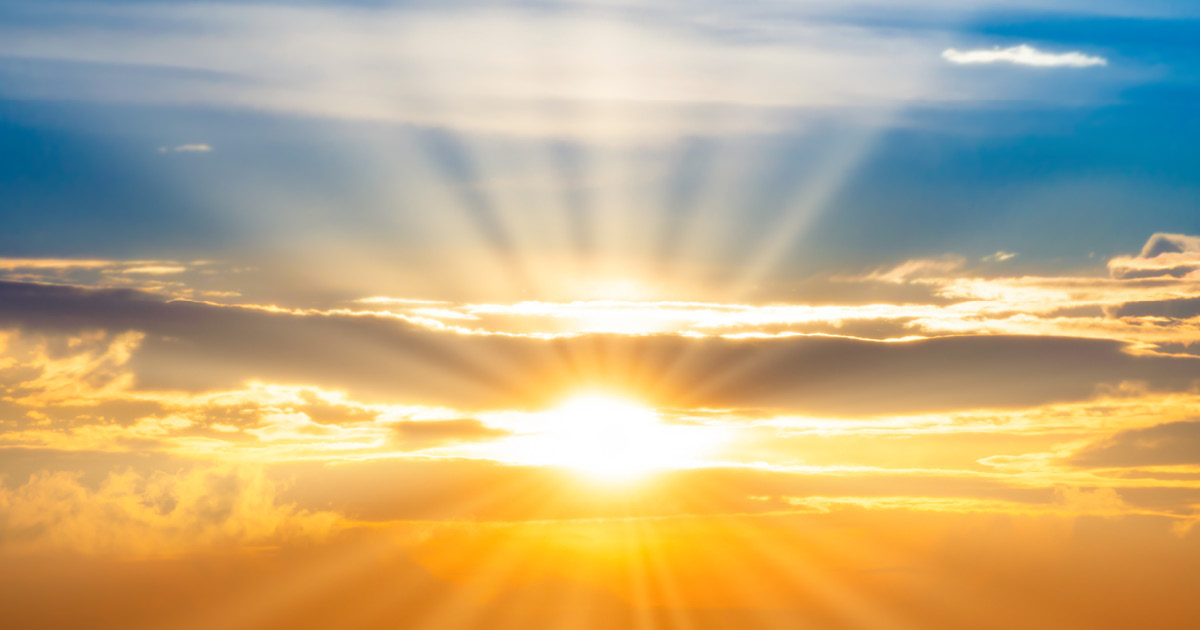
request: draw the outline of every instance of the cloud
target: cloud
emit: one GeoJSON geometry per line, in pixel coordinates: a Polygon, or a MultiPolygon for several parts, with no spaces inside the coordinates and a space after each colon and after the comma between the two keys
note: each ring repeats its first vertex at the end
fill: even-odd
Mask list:
{"type": "Polygon", "coordinates": [[[928,32],[881,28],[861,19],[817,19],[790,11],[791,19],[780,19],[778,12],[734,11],[712,6],[701,18],[687,5],[658,4],[655,8],[590,11],[575,5],[551,12],[508,7],[394,5],[365,7],[259,5],[223,4],[200,11],[189,5],[165,5],[150,13],[128,7],[111,7],[85,28],[48,21],[37,26],[16,26],[0,31],[0,55],[31,61],[27,70],[5,82],[5,93],[143,103],[195,105],[523,134],[617,138],[724,132],[761,132],[794,127],[798,119],[816,110],[847,115],[869,102],[886,112],[906,102],[987,98],[987,94],[937,91],[930,79],[937,60],[928,56],[928,32]],[[714,11],[723,15],[719,26],[706,22],[714,11]],[[464,40],[477,43],[468,50],[457,44],[464,40]]]}
{"type": "MultiPolygon", "coordinates": [[[[49,363],[32,360],[21,348],[37,336],[11,336],[9,356],[18,360],[18,370],[0,370],[0,391],[18,392],[19,401],[0,400],[0,475],[19,480],[43,469],[108,470],[120,455],[145,475],[196,460],[258,462],[280,467],[307,461],[317,467],[300,484],[306,489],[338,477],[327,464],[349,474],[348,461],[360,461],[361,477],[347,476],[327,490],[344,495],[346,486],[365,486],[361,503],[336,503],[360,517],[371,511],[371,499],[398,506],[408,495],[421,506],[435,501],[424,498],[438,492],[449,502],[451,488],[434,479],[443,476],[466,482],[469,469],[459,458],[479,461],[480,475],[455,492],[485,483],[547,486],[536,471],[518,472],[514,466],[546,463],[507,448],[510,435],[535,435],[544,429],[538,414],[513,411],[478,412],[478,420],[453,409],[361,403],[341,393],[316,388],[259,384],[236,390],[191,394],[112,387],[92,376],[106,339],[59,338],[43,340],[43,353],[59,354],[49,363]],[[374,478],[421,478],[412,495],[381,490],[365,481],[374,478]],[[24,381],[40,370],[59,374],[63,366],[80,365],[74,372],[24,381]],[[426,468],[397,461],[438,459],[447,465],[426,468]],[[483,459],[511,463],[504,476],[483,459]],[[152,470],[144,469],[149,455],[172,456],[172,461],[151,460],[152,470]]],[[[736,512],[776,509],[779,505],[747,504],[743,495],[809,492],[862,496],[877,492],[942,496],[1015,498],[1013,485],[1033,489],[1064,483],[1128,485],[1061,469],[1063,436],[1098,437],[1117,429],[1148,426],[1161,421],[1191,417],[1200,407],[1196,394],[1159,394],[1129,386],[1083,402],[1014,410],[983,409],[907,416],[883,411],[887,415],[862,418],[797,416],[785,411],[664,409],[662,420],[678,427],[712,428],[732,439],[704,461],[719,465],[754,464],[761,472],[780,472],[779,484],[751,485],[731,493],[718,507],[709,491],[711,508],[736,512]]],[[[285,501],[299,500],[300,507],[326,509],[332,495],[318,496],[289,490],[285,501]]],[[[455,501],[448,511],[390,513],[386,518],[452,518],[455,501]]],[[[573,512],[563,503],[564,512],[526,514],[521,518],[596,516],[597,512],[573,512]]],[[[1176,508],[1189,505],[1185,496],[1157,500],[1176,508]]],[[[730,487],[726,474],[715,479],[720,487],[730,487]]],[[[864,396],[881,395],[863,387],[864,396]]],[[[518,517],[509,511],[494,517],[518,517]]]]}
{"type": "Polygon", "coordinates": [[[1139,258],[1150,259],[1166,254],[1200,253],[1200,237],[1180,234],[1162,233],[1155,233],[1146,243],[1140,253],[1139,258]]]}
{"type": "MultiPolygon", "coordinates": [[[[912,260],[864,275],[837,278],[843,282],[866,282],[927,288],[925,303],[848,307],[836,318],[846,323],[858,318],[876,320],[871,327],[855,326],[871,337],[886,336],[968,334],[1056,335],[1123,340],[1136,345],[1137,351],[1194,352],[1191,347],[1200,335],[1200,310],[1200,237],[1178,234],[1154,234],[1136,256],[1116,256],[1107,262],[1109,277],[1090,274],[1067,276],[1002,276],[985,267],[969,268],[955,264],[957,256],[912,260]]],[[[1010,259],[1011,253],[1002,251],[982,259],[981,263],[1010,259]]],[[[833,319],[834,310],[827,309],[827,315],[833,319]]]]}
{"type": "Polygon", "coordinates": [[[1062,53],[1050,53],[1041,51],[1028,45],[1023,44],[1007,48],[978,49],[962,51],[953,48],[943,51],[942,57],[951,63],[963,65],[1006,63],[1017,65],[1040,67],[1082,67],[1105,66],[1109,63],[1104,57],[1090,56],[1077,51],[1062,53]]]}
{"type": "Polygon", "coordinates": [[[866,276],[863,280],[894,283],[901,283],[927,277],[944,277],[963,268],[966,261],[961,256],[953,255],[947,255],[940,258],[920,259],[909,260],[892,268],[877,270],[866,276]]]}
{"type": "Polygon", "coordinates": [[[188,267],[177,265],[147,265],[143,266],[131,267],[120,270],[120,273],[128,274],[165,275],[170,275],[182,273],[188,271],[188,267]]]}
{"type": "Polygon", "coordinates": [[[511,435],[510,431],[486,426],[480,420],[465,418],[449,420],[419,421],[406,420],[392,425],[396,433],[399,446],[407,450],[417,450],[437,446],[475,441],[487,440],[511,435]]]}
{"type": "Polygon", "coordinates": [[[339,519],[331,513],[309,512],[276,503],[277,486],[259,470],[232,466],[198,466],[176,473],[156,472],[147,476],[133,472],[113,472],[95,489],[82,484],[80,474],[62,471],[39,473],[17,488],[0,487],[0,550],[7,552],[71,552],[91,554],[144,555],[171,555],[203,549],[278,543],[287,539],[321,537],[331,532],[339,519]]]}
{"type": "Polygon", "coordinates": [[[376,296],[374,297],[362,298],[356,301],[360,303],[369,304],[378,304],[391,305],[395,304],[406,305],[427,305],[427,306],[448,304],[448,302],[443,300],[434,300],[407,298],[386,297],[382,296],[376,296]]]}
{"type": "Polygon", "coordinates": [[[1137,256],[1116,256],[1108,262],[1109,273],[1115,278],[1129,279],[1167,277],[1181,278],[1187,276],[1200,268],[1200,237],[1181,234],[1155,233],[1146,243],[1137,256]]]}
{"type": "Polygon", "coordinates": [[[1003,262],[1015,258],[1018,254],[1001,250],[989,255],[985,256],[980,259],[983,262],[1003,262]]]}
{"type": "Polygon", "coordinates": [[[116,261],[92,259],[60,259],[40,258],[36,259],[18,258],[0,258],[0,271],[29,270],[54,270],[77,269],[95,269],[119,265],[120,263],[116,261]]]}
{"type": "Polygon", "coordinates": [[[170,296],[211,299],[227,298],[237,294],[227,290],[229,278],[237,272],[223,265],[205,260],[182,260],[144,259],[122,260],[102,259],[0,258],[0,280],[99,287],[130,287],[170,296]]]}
{"type": "Polygon", "coordinates": [[[306,447],[315,447],[319,450],[329,443],[348,450],[367,448],[380,445],[382,441],[382,432],[378,427],[364,426],[343,426],[336,424],[325,424],[313,421],[305,412],[283,412],[274,410],[262,416],[259,427],[246,429],[244,433],[255,436],[260,442],[271,444],[283,442],[296,443],[301,451],[306,447]]]}
{"type": "Polygon", "coordinates": [[[612,523],[588,521],[492,525],[466,521],[432,528],[398,525],[335,540],[327,545],[134,563],[117,559],[6,558],[0,565],[0,579],[5,585],[5,619],[12,627],[179,627],[348,628],[372,630],[396,627],[396,619],[430,621],[427,625],[465,629],[685,627],[706,630],[726,628],[904,626],[938,630],[979,626],[977,605],[946,605],[946,592],[956,593],[956,602],[983,603],[989,626],[1118,628],[1133,625],[1158,628],[1195,626],[1194,606],[1196,537],[1180,538],[1143,520],[1094,519],[1084,528],[1071,527],[1072,518],[1052,515],[1019,516],[834,506],[835,511],[758,518],[656,519],[612,523]],[[1053,593],[1030,610],[1030,594],[1053,593]]]}
{"type": "Polygon", "coordinates": [[[1112,436],[1085,446],[1075,453],[1070,460],[1075,465],[1093,467],[1129,467],[1183,465],[1200,465],[1200,422],[1187,421],[1167,423],[1151,427],[1119,432],[1112,436]]]}
{"type": "Polygon", "coordinates": [[[166,147],[161,147],[157,150],[161,153],[173,152],[178,153],[195,153],[210,152],[214,149],[210,145],[201,143],[199,144],[189,144],[179,145],[172,148],[166,147]]]}
{"type": "Polygon", "coordinates": [[[501,335],[467,335],[424,328],[397,317],[370,313],[305,312],[163,300],[145,292],[0,283],[0,325],[53,334],[93,329],[144,334],[127,363],[140,388],[199,391],[235,388],[254,380],[313,385],[347,391],[364,400],[492,409],[546,404],[581,387],[606,387],[641,395],[658,403],[718,407],[767,406],[836,414],[893,413],[1000,406],[1023,406],[1090,396],[1098,384],[1142,379],[1155,387],[1184,388],[1200,375],[1200,359],[1130,355],[1126,343],[1105,339],[988,335],[882,342],[831,336],[795,336],[737,339],[666,334],[638,336],[596,334],[550,339],[501,335]]]}
{"type": "Polygon", "coordinates": [[[1171,321],[1172,325],[1178,326],[1180,324],[1175,320],[1185,320],[1200,317],[1200,298],[1183,298],[1151,301],[1137,301],[1127,302],[1105,311],[1114,318],[1163,318],[1171,321]]]}

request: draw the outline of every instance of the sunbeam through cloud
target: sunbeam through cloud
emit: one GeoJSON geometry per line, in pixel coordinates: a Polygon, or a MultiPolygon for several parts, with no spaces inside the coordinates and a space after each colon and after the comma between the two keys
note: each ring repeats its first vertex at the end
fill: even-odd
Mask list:
{"type": "Polygon", "coordinates": [[[1199,161],[1200,11],[1182,0],[538,1],[6,0],[0,16],[0,629],[573,629],[1100,629],[1200,628],[1200,167],[1199,161]]]}

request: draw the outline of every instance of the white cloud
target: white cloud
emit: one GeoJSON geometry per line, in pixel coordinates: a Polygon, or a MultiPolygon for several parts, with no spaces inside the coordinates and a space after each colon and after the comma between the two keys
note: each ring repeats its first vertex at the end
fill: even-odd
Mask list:
{"type": "Polygon", "coordinates": [[[142,9],[112,8],[103,22],[86,29],[52,23],[36,26],[0,27],[0,56],[104,65],[114,71],[102,82],[87,74],[5,86],[5,92],[39,97],[244,108],[300,115],[399,122],[505,132],[614,138],[730,131],[768,131],[796,125],[796,117],[814,108],[843,108],[871,103],[887,111],[908,102],[942,98],[933,85],[937,62],[926,34],[801,19],[730,18],[740,37],[722,37],[723,29],[688,23],[678,8],[665,7],[651,19],[641,14],[475,8],[454,11],[224,4],[211,7],[172,5],[148,14],[142,9]],[[139,75],[148,64],[161,69],[151,84],[139,75]]]}
{"type": "Polygon", "coordinates": [[[978,49],[962,51],[952,48],[944,51],[941,56],[951,63],[963,65],[1003,63],[1040,67],[1078,67],[1105,66],[1109,63],[1104,57],[1090,56],[1077,51],[1062,53],[1048,53],[1023,44],[1007,48],[978,49]]]}
{"type": "Polygon", "coordinates": [[[189,144],[179,145],[172,148],[164,146],[158,149],[159,153],[176,152],[210,152],[214,149],[210,145],[202,143],[195,144],[189,144]]]}

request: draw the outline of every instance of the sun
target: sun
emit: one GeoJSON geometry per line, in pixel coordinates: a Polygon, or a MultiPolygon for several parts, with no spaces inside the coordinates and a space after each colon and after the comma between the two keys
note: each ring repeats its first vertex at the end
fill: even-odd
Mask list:
{"type": "Polygon", "coordinates": [[[609,484],[633,482],[657,471],[705,466],[712,463],[711,457],[730,439],[729,428],[706,424],[694,418],[684,418],[605,391],[585,390],[574,394],[550,408],[539,411],[498,411],[480,415],[485,424],[509,433],[509,437],[454,447],[453,453],[462,456],[487,458],[515,465],[555,467],[571,471],[587,480],[609,484]]]}
{"type": "Polygon", "coordinates": [[[589,392],[576,395],[552,409],[537,413],[532,431],[519,439],[519,459],[528,464],[561,466],[596,480],[611,481],[627,481],[640,478],[655,470],[692,467],[700,465],[719,439],[716,429],[702,426],[667,423],[652,409],[609,394],[589,392]]]}

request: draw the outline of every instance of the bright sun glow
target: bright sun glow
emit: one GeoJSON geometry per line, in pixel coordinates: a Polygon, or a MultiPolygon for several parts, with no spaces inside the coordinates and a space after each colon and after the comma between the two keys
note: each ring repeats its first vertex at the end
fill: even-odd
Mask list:
{"type": "Polygon", "coordinates": [[[712,427],[665,423],[655,411],[626,400],[603,394],[590,393],[575,396],[551,410],[527,415],[520,421],[525,433],[513,438],[503,447],[508,458],[522,464],[560,466],[574,470],[594,479],[609,481],[624,481],[638,478],[654,470],[692,467],[703,464],[703,457],[714,449],[722,438],[722,431],[712,427]]]}

